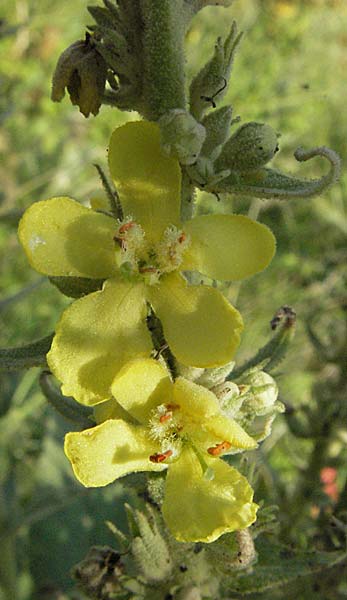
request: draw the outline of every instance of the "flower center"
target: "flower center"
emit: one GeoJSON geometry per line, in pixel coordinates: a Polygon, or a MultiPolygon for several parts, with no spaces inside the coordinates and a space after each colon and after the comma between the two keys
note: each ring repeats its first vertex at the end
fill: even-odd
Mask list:
{"type": "Polygon", "coordinates": [[[177,270],[182,262],[184,253],[190,242],[189,237],[183,231],[172,225],[168,226],[164,232],[161,239],[157,243],[150,245],[146,239],[145,233],[140,225],[129,217],[120,223],[114,236],[114,241],[120,249],[119,258],[119,264],[120,270],[124,278],[134,277],[140,277],[148,284],[153,285],[158,282],[162,274],[171,272],[177,270]]]}
{"type": "Polygon", "coordinates": [[[178,404],[163,404],[153,409],[149,424],[149,433],[150,437],[160,444],[160,452],[154,454],[149,457],[151,461],[155,463],[170,462],[178,458],[181,452],[183,445],[188,444],[195,452],[202,466],[203,471],[211,471],[203,458],[206,452],[210,457],[219,457],[231,448],[231,444],[227,441],[217,441],[215,445],[206,447],[206,444],[201,444],[201,440],[199,434],[203,428],[203,424],[199,422],[195,422],[193,418],[183,412],[178,404]]]}

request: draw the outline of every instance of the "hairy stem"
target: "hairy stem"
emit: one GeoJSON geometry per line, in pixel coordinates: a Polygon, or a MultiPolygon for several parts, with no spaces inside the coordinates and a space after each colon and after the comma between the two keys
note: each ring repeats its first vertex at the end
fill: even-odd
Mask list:
{"type": "Polygon", "coordinates": [[[143,38],[144,60],[144,99],[147,112],[146,117],[151,120],[156,120],[171,109],[179,108],[184,109],[186,105],[185,88],[184,41],[184,28],[182,4],[182,0],[141,0],[141,7],[144,29],[143,38]]]}

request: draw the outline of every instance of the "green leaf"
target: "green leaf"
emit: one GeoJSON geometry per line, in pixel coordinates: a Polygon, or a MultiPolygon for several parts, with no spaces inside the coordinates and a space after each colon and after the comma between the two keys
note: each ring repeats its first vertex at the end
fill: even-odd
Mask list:
{"type": "Polygon", "coordinates": [[[74,277],[56,276],[52,276],[48,278],[52,284],[58,288],[60,292],[69,297],[75,298],[79,298],[86,295],[101,289],[104,282],[104,279],[94,279],[83,277],[74,277]]]}
{"type": "Polygon", "coordinates": [[[2,212],[0,215],[0,222],[6,225],[8,225],[16,227],[18,226],[19,221],[24,213],[24,211],[19,209],[13,209],[6,212],[2,212]]]}
{"type": "Polygon", "coordinates": [[[205,112],[212,107],[216,108],[217,103],[220,102],[226,93],[233,63],[234,55],[242,37],[242,33],[238,33],[235,20],[231,26],[229,34],[224,42],[218,37],[212,57],[194,78],[190,86],[190,104],[191,112],[197,120],[201,120],[205,112]]]}
{"type": "Polygon", "coordinates": [[[41,389],[49,403],[66,419],[83,429],[91,428],[95,423],[92,408],[77,403],[75,399],[71,397],[64,396],[57,387],[54,382],[51,373],[45,371],[40,374],[40,383],[41,389]]]}
{"type": "Polygon", "coordinates": [[[263,539],[256,544],[259,560],[251,572],[245,574],[241,574],[233,581],[228,581],[228,593],[237,593],[246,594],[259,593],[286,585],[297,580],[298,578],[307,576],[324,571],[336,565],[346,562],[347,558],[347,553],[342,551],[326,552],[316,552],[294,551],[286,547],[271,543],[269,540],[263,539]]]}
{"type": "Polygon", "coordinates": [[[54,334],[53,333],[39,340],[23,346],[11,348],[4,348],[0,349],[0,370],[7,370],[9,371],[14,370],[27,369],[38,366],[46,366],[46,355],[50,349],[54,334]]]}

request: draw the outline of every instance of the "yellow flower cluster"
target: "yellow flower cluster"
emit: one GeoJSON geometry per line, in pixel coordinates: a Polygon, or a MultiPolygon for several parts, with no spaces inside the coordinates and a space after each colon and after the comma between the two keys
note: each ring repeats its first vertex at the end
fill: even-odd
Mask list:
{"type": "Polygon", "coordinates": [[[256,444],[236,422],[224,414],[216,396],[204,387],[179,377],[174,383],[161,361],[150,359],[153,347],[146,321],[149,305],[161,322],[165,339],[176,360],[188,366],[210,368],[227,364],[235,353],[243,326],[241,315],[214,286],[189,284],[183,273],[195,271],[216,280],[239,280],[265,269],[276,250],[273,235],[265,226],[239,215],[203,215],[182,223],[180,219],[181,170],[177,160],[164,155],[161,149],[159,127],[155,124],[142,121],[129,123],[115,130],[109,145],[109,168],[120,197],[124,218],[120,221],[108,214],[85,207],[65,196],[34,203],[25,213],[19,226],[19,237],[31,264],[36,270],[49,276],[78,277],[105,280],[102,289],[80,298],[71,304],[62,315],[47,359],[50,369],[62,384],[62,391],[82,404],[94,406],[98,426],[81,432],[67,434],[66,451],[78,479],[86,486],[102,486],[132,471],[167,471],[163,516],[177,540],[211,542],[224,533],[249,526],[255,519],[257,505],[252,502],[253,492],[245,478],[220,458],[230,450],[254,448],[256,444]]]}

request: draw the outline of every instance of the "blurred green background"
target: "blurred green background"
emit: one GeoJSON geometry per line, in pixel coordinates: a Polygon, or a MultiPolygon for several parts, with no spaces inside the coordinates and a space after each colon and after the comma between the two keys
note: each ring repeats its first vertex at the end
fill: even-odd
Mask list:
{"type": "MultiPolygon", "coordinates": [[[[279,417],[271,436],[250,461],[256,464],[256,499],[278,505],[281,541],[309,549],[319,537],[322,548],[329,549],[332,541],[322,542],[320,516],[329,515],[346,495],[346,455],[347,429],[338,404],[346,391],[340,372],[347,359],[347,266],[347,176],[344,168],[340,182],[325,194],[313,200],[261,201],[260,219],[271,227],[278,241],[277,255],[267,271],[228,291],[231,300],[238,295],[238,307],[245,319],[245,335],[236,361],[241,362],[266,341],[270,334],[269,322],[280,305],[289,304],[298,314],[297,333],[286,359],[277,371],[281,399],[299,418],[313,406],[316,419],[323,419],[328,401],[331,415],[327,439],[316,472],[312,472],[312,455],[318,440],[297,436],[287,416],[279,417]],[[337,471],[339,501],[324,493],[318,474],[323,466],[333,466],[337,471]]],[[[106,167],[106,148],[112,128],[136,116],[104,106],[96,118],[85,119],[67,99],[58,105],[50,101],[50,78],[58,57],[64,48],[84,35],[85,25],[92,22],[83,0],[68,2],[53,0],[3,0],[0,12],[0,262],[1,268],[0,323],[0,347],[23,344],[49,334],[68,300],[30,268],[16,238],[16,225],[23,210],[36,200],[67,194],[83,202],[103,192],[93,162],[106,167]]],[[[330,146],[347,160],[347,6],[345,0],[236,0],[230,9],[206,8],[195,18],[187,37],[187,72],[190,79],[210,55],[217,35],[226,35],[233,17],[245,35],[235,61],[228,98],[243,121],[265,121],[282,134],[275,167],[314,178],[328,168],[320,158],[300,166],[292,156],[296,147],[330,146]]],[[[77,599],[68,572],[93,544],[112,544],[114,540],[104,523],[108,518],[122,525],[124,496],[132,493],[120,483],[104,490],[86,491],[74,481],[62,450],[64,433],[71,427],[48,406],[39,389],[36,370],[1,375],[0,421],[1,426],[0,520],[2,524],[1,560],[3,577],[16,577],[18,600],[77,599]]],[[[251,201],[224,197],[219,204],[213,196],[200,194],[199,210],[247,213],[251,201]]],[[[347,598],[342,577],[332,592],[315,593],[314,598],[347,598]]],[[[280,598],[301,597],[294,591],[280,598]]],[[[311,598],[306,590],[301,598],[311,598]]]]}

